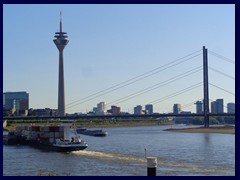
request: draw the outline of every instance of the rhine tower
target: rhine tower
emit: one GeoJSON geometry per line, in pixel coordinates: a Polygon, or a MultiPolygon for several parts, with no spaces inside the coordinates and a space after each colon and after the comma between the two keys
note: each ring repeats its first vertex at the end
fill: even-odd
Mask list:
{"type": "Polygon", "coordinates": [[[60,32],[56,32],[54,37],[56,38],[53,40],[59,51],[59,73],[58,90],[58,116],[64,116],[65,114],[65,100],[64,83],[64,72],[63,55],[63,51],[65,47],[68,43],[69,42],[68,37],[66,32],[62,32],[62,16],[60,11],[60,32]]]}

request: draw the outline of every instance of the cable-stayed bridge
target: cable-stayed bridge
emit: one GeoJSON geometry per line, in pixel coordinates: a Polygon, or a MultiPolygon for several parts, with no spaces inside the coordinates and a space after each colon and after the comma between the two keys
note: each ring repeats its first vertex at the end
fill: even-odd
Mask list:
{"type": "MultiPolygon", "coordinates": [[[[203,99],[204,108],[203,106],[204,113],[200,114],[175,114],[171,113],[155,114],[151,114],[135,115],[131,114],[125,115],[93,115],[89,116],[85,115],[71,116],[56,116],[34,117],[4,117],[4,119],[49,119],[47,118],[56,119],[76,119],[107,118],[141,117],[183,117],[204,116],[205,122],[205,127],[209,127],[209,116],[234,116],[235,114],[224,113],[220,114],[214,114],[209,112],[209,101],[213,101],[209,97],[209,85],[234,96],[235,94],[229,91],[214,84],[209,82],[208,70],[212,71],[228,78],[235,81],[235,78],[231,76],[208,65],[208,51],[204,46],[203,49],[194,52],[183,57],[177,59],[166,64],[155,68],[149,71],[139,75],[117,84],[92,94],[88,96],[72,102],[66,105],[65,109],[69,109],[80,105],[105,95],[107,95],[113,92],[143,80],[149,78],[154,75],[172,68],[185,62],[190,63],[194,58],[202,56],[203,60],[202,65],[193,68],[185,72],[177,74],[170,78],[163,81],[150,86],[144,88],[128,95],[117,99],[108,103],[106,106],[108,107],[128,101],[144,94],[149,93],[155,90],[178,81],[186,77],[188,77],[194,74],[203,71],[203,81],[199,82],[167,95],[165,93],[162,97],[149,102],[148,104],[156,104],[167,100],[183,94],[199,87],[203,87],[203,94],[199,94],[198,98],[204,96],[199,100],[203,99]]],[[[209,51],[209,55],[210,54],[216,57],[229,63],[234,64],[234,61],[216,53],[212,51],[209,51]]],[[[195,101],[182,106],[182,107],[186,107],[191,106],[197,101],[195,101]]]]}

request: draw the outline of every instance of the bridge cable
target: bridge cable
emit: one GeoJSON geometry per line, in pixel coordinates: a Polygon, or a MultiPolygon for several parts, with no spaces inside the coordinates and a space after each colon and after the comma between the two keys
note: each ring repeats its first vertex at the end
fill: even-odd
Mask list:
{"type": "Polygon", "coordinates": [[[213,86],[226,92],[235,96],[235,94],[222,88],[221,88],[218,86],[211,83],[208,83],[213,86]]]}
{"type": "Polygon", "coordinates": [[[216,53],[212,51],[208,50],[209,54],[210,54],[221,59],[233,64],[235,64],[235,61],[232,60],[223,56],[216,53]]]}
{"type": "Polygon", "coordinates": [[[235,80],[235,78],[222,72],[215,69],[209,66],[208,67],[208,68],[216,72],[229,78],[235,80]]]}
{"type": "MultiPolygon", "coordinates": [[[[91,97],[93,96],[95,97],[90,99],[91,100],[106,94],[116,90],[122,88],[126,86],[134,83],[141,80],[151,76],[160,72],[167,69],[182,63],[193,58],[198,56],[202,54],[201,52],[200,54],[199,54],[195,56],[180,62],[172,65],[168,67],[161,70],[159,70],[155,72],[152,71],[154,71],[169,64],[172,64],[170,63],[169,63],[153,70],[143,74],[139,76],[137,76],[133,78],[118,84],[111,87],[98,92],[81,99],[73,102],[67,105],[67,106],[69,105],[77,102],[91,97]],[[150,75],[144,76],[142,75],[145,75],[148,74],[150,75]],[[123,85],[124,83],[126,83],[128,84],[123,85]],[[103,91],[107,91],[108,92],[106,92],[103,91]],[[121,87],[117,87],[119,86],[120,86],[121,87]],[[103,93],[101,92],[105,92],[104,93],[103,93]],[[97,95],[98,94],[99,94],[101,95],[97,95]],[[150,72],[151,74],[149,74],[150,72]],[[130,82],[128,83],[126,82],[130,82]],[[102,93],[102,94],[100,94],[100,93],[102,93]],[[96,96],[94,96],[95,94],[96,96]],[[141,77],[143,78],[140,78],[141,77]],[[137,80],[134,80],[135,79],[137,80]],[[132,81],[133,80],[135,81],[132,81]],[[122,86],[121,86],[120,85],[122,85],[122,86]],[[113,88],[115,89],[112,89],[113,88]],[[110,90],[111,89],[113,90],[110,90]]],[[[89,101],[88,99],[87,101],[89,101]]]]}
{"type": "MultiPolygon", "coordinates": [[[[191,102],[183,105],[181,105],[181,112],[182,110],[183,109],[190,106],[194,105],[196,101],[191,101],[193,102],[191,102]]],[[[168,113],[172,113],[172,110],[169,110],[168,113]]],[[[197,101],[201,101],[203,99],[201,99],[197,100],[197,101]]]]}
{"type": "MultiPolygon", "coordinates": [[[[164,101],[177,96],[184,93],[194,89],[198,87],[202,86],[202,82],[198,83],[188,87],[181,90],[168,95],[161,98],[148,103],[149,104],[156,104],[164,101]]],[[[133,112],[133,109],[130,111],[133,112]]]]}
{"type": "Polygon", "coordinates": [[[172,98],[184,93],[199,87],[202,86],[202,82],[195,84],[189,87],[183,89],[174,93],[161,98],[154,101],[150,102],[150,104],[157,104],[168,99],[172,98]]]}
{"type": "Polygon", "coordinates": [[[190,58],[182,60],[182,59],[187,57],[200,51],[200,50],[183,57],[171,62],[159,67],[147,72],[135,77],[108,88],[100,91],[91,95],[68,104],[68,105],[65,106],[70,106],[64,109],[67,109],[83,103],[91,100],[109,93],[121,88],[125,87],[125,86],[129,85],[146,78],[151,76],[162,71],[170,68],[177,65],[187,61],[196,57],[202,54],[202,53],[196,55],[190,58]],[[173,64],[172,66],[166,67],[165,66],[169,65],[172,64],[173,64]],[[160,70],[157,69],[159,69],[164,67],[165,67],[166,68],[160,70]],[[78,104],[72,105],[70,104],[74,104],[75,103],[76,103],[78,104]],[[83,102],[77,103],[79,101],[81,101],[83,102]],[[176,62],[178,61],[181,61],[177,63],[176,62]],[[84,101],[81,100],[86,100],[84,101]],[[157,70],[159,71],[156,71],[157,70]],[[155,71],[157,72],[154,72],[155,71]],[[128,84],[125,84],[126,83],[128,84]],[[123,84],[125,85],[122,85],[123,84]],[[120,86],[121,85],[123,86],[120,86]],[[121,87],[118,87],[119,86],[121,87]],[[88,99],[89,98],[91,99],[88,99]]]}
{"type": "Polygon", "coordinates": [[[106,104],[106,107],[108,107],[115,103],[116,104],[118,104],[133,98],[146,93],[156,89],[164,86],[176,81],[185,77],[193,74],[202,70],[202,69],[201,65],[200,67],[195,68],[191,70],[181,74],[173,77],[169,79],[162,82],[158,83],[154,85],[144,89],[136,92],[124,97],[106,104]]]}

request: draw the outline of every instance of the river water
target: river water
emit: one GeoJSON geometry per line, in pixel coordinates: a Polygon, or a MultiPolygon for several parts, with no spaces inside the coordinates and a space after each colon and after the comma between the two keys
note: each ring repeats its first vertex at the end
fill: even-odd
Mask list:
{"type": "MultiPolygon", "coordinates": [[[[51,152],[44,151],[27,146],[11,146],[3,145],[3,176],[37,176],[40,170],[44,176],[50,173],[55,173],[59,175],[76,176],[146,176],[147,172],[147,168],[145,156],[154,156],[158,158],[157,176],[210,176],[235,176],[235,135],[229,134],[186,133],[167,131],[163,131],[164,129],[171,128],[171,126],[148,126],[146,127],[130,127],[108,128],[104,128],[110,135],[106,137],[96,137],[81,135],[81,138],[88,142],[89,147],[86,150],[67,153],[51,152]]],[[[174,125],[173,128],[177,128],[188,127],[183,125],[174,125]]]]}

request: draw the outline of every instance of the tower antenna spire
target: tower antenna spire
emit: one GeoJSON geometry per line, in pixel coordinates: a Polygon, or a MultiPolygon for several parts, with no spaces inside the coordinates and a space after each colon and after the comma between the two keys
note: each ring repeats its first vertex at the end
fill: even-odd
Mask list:
{"type": "Polygon", "coordinates": [[[62,34],[62,12],[60,10],[60,31],[62,34]]]}

